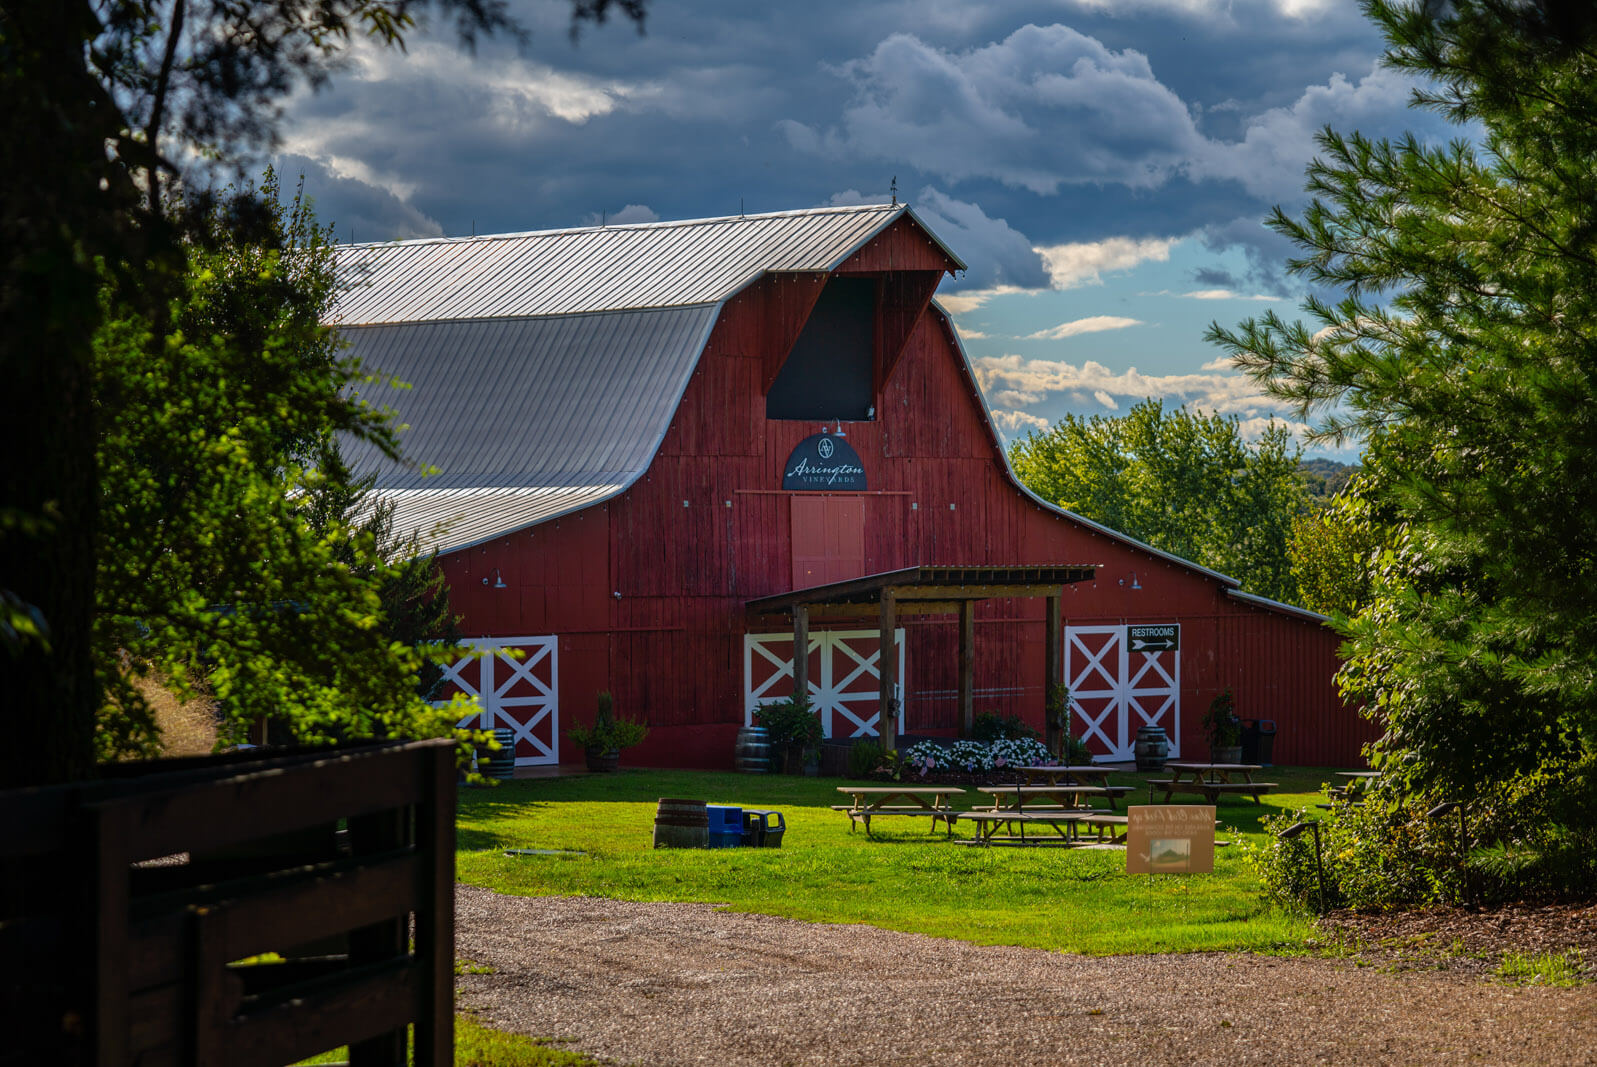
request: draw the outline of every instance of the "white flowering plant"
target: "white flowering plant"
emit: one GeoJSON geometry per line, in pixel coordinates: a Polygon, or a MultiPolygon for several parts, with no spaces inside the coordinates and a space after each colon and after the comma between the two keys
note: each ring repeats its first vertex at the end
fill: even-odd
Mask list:
{"type": "Polygon", "coordinates": [[[905,769],[920,776],[935,772],[983,773],[1018,766],[1046,765],[1054,762],[1044,745],[1035,739],[1006,739],[990,742],[959,740],[948,746],[931,740],[919,742],[902,751],[902,759],[905,769]]]}

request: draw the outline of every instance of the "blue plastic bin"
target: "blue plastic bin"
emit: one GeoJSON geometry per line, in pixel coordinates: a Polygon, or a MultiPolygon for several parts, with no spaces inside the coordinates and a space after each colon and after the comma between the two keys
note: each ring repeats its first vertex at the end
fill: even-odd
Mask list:
{"type": "Polygon", "coordinates": [[[741,807],[718,805],[706,805],[710,849],[741,847],[743,836],[743,811],[741,807]]]}

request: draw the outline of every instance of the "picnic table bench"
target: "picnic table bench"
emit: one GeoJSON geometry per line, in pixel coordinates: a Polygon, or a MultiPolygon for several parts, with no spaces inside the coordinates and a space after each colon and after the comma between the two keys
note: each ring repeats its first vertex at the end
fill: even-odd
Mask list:
{"type": "Polygon", "coordinates": [[[998,809],[963,811],[954,814],[958,820],[973,823],[974,837],[967,844],[978,845],[1009,844],[1040,846],[1044,845],[1067,846],[1077,843],[1076,824],[1092,815],[1090,810],[1057,809],[1041,811],[1031,810],[998,809]],[[1035,835],[1027,839],[1026,830],[1027,825],[1045,826],[1054,831],[1053,837],[1035,835]]]}
{"type": "Polygon", "coordinates": [[[964,789],[955,787],[872,786],[839,786],[837,791],[850,795],[851,803],[832,805],[832,809],[849,814],[851,833],[856,822],[862,822],[869,836],[871,817],[884,815],[930,816],[931,830],[935,831],[938,821],[944,821],[951,837],[956,813],[949,807],[950,797],[965,793],[964,789]]]}
{"type": "Polygon", "coordinates": [[[1039,807],[1059,807],[1073,809],[1085,807],[1084,798],[1104,797],[1111,810],[1115,809],[1117,798],[1133,791],[1133,787],[1059,783],[1051,785],[993,785],[979,787],[980,791],[993,794],[992,809],[1034,810],[1039,807]]]}
{"type": "Polygon", "coordinates": [[[1157,790],[1164,789],[1163,802],[1170,802],[1175,793],[1199,793],[1213,805],[1221,795],[1244,794],[1251,795],[1255,803],[1260,803],[1260,796],[1274,789],[1278,783],[1252,781],[1252,773],[1263,769],[1262,765],[1251,764],[1167,762],[1164,767],[1173,774],[1171,779],[1149,780],[1150,802],[1157,790]],[[1234,780],[1233,775],[1240,776],[1240,780],[1234,780]]]}
{"type": "Polygon", "coordinates": [[[1012,768],[1024,779],[1023,784],[1029,785],[1044,784],[1048,785],[1071,784],[1107,786],[1112,767],[1098,765],[1025,765],[1012,768]]]}

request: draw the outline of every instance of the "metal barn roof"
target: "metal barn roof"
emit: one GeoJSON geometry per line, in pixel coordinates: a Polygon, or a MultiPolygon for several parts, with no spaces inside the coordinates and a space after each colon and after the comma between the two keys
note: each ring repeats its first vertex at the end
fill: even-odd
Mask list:
{"type": "Polygon", "coordinates": [[[914,215],[902,204],[837,207],[711,219],[341,247],[338,262],[341,279],[352,287],[341,297],[332,321],[343,326],[440,320],[558,315],[720,303],[766,272],[831,271],[901,215],[914,215]]]}
{"type": "Polygon", "coordinates": [[[399,389],[383,382],[362,384],[357,394],[368,403],[396,411],[405,456],[437,471],[429,474],[394,463],[366,444],[350,443],[346,449],[352,470],[377,473],[377,492],[394,506],[397,531],[420,531],[424,544],[447,552],[583,508],[617,494],[646,470],[667,428],[717,316],[717,305],[508,320],[453,321],[346,328],[341,332],[363,364],[410,385],[399,389]]]}

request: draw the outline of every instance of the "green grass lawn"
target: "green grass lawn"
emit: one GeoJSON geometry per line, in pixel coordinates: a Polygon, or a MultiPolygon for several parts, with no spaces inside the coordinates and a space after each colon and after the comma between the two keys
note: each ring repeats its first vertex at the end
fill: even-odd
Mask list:
{"type": "MultiPolygon", "coordinates": [[[[1296,951],[1311,931],[1306,920],[1268,908],[1258,897],[1256,878],[1236,847],[1217,849],[1213,875],[1126,875],[1123,851],[970,846],[950,843],[923,818],[878,818],[870,838],[828,807],[843,800],[837,779],[624,769],[614,774],[510,781],[493,788],[460,791],[458,873],[461,881],[519,895],[586,895],[632,900],[713,902],[736,910],[816,921],[851,922],[977,942],[1100,954],[1221,950],[1296,951]],[[651,833],[658,799],[679,797],[783,811],[788,828],[780,849],[653,850],[651,833]],[[505,849],[560,850],[581,855],[505,856],[505,849]]],[[[1331,770],[1276,768],[1258,777],[1281,784],[1260,806],[1248,798],[1223,798],[1218,806],[1222,840],[1258,840],[1261,816],[1322,801],[1321,784],[1335,780],[1331,770]]],[[[1121,774],[1113,783],[1144,787],[1126,800],[1146,803],[1145,775],[1121,774]]],[[[955,806],[966,807],[986,796],[974,792],[955,806]]]]}

